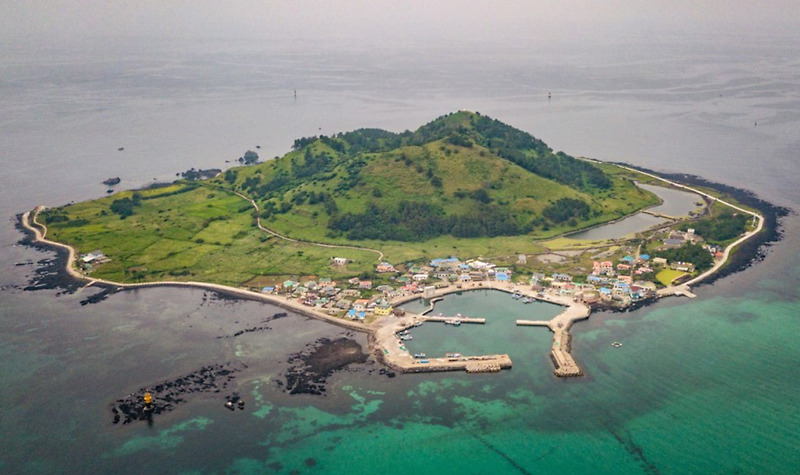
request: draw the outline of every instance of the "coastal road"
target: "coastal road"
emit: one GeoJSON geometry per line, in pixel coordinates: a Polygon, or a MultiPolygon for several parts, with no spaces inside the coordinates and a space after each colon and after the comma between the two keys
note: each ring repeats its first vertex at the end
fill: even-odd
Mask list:
{"type": "Polygon", "coordinates": [[[686,288],[707,278],[713,274],[726,264],[731,251],[737,246],[751,237],[762,231],[764,223],[763,217],[759,214],[745,209],[701,191],[679,183],[645,172],[621,165],[617,164],[617,166],[626,170],[645,175],[659,180],[676,187],[684,189],[690,192],[695,193],[722,204],[741,212],[753,216],[758,222],[756,229],[746,233],[739,239],[727,246],[723,252],[722,258],[718,260],[712,268],[692,279],[682,284],[680,287],[686,288]]]}

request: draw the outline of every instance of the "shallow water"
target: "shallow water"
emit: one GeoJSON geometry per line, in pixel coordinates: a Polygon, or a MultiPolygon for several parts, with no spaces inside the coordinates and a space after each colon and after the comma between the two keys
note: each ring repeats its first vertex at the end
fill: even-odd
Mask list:
{"type": "MultiPolygon", "coordinates": [[[[800,350],[800,266],[797,215],[786,219],[786,238],[749,270],[695,289],[698,299],[669,299],[631,313],[596,314],[574,326],[574,355],[588,374],[582,379],[556,380],[546,352],[552,337],[545,329],[507,327],[493,320],[484,328],[425,325],[414,332],[421,351],[504,351],[513,355],[515,368],[496,374],[380,375],[374,362],[332,376],[326,396],[288,396],[279,386],[288,356],[320,338],[341,336],[343,330],[296,315],[268,323],[273,330],[220,339],[277,312],[263,303],[214,300],[200,290],[152,289],[118,293],[92,306],[79,303],[96,288],[59,296],[57,291],[20,291],[43,253],[14,245],[20,236],[10,217],[37,204],[55,205],[104,195],[103,179],[120,175],[125,188],[167,179],[188,168],[222,167],[259,143],[264,157],[282,154],[300,136],[375,126],[401,131],[466,106],[531,132],[558,150],[673,172],[689,173],[752,190],[767,200],[796,208],[800,202],[797,174],[800,74],[796,40],[783,38],[745,46],[738,38],[701,37],[688,39],[626,39],[612,48],[601,45],[541,51],[533,45],[490,45],[498,49],[432,48],[412,58],[403,51],[363,49],[300,54],[285,45],[174,44],[175,54],[149,53],[138,44],[119,51],[17,51],[0,61],[0,141],[4,170],[0,177],[0,207],[7,218],[0,232],[0,471],[11,473],[261,473],[265,472],[430,473],[699,473],[793,473],[798,465],[800,350]],[[111,425],[109,403],[143,386],[183,375],[211,362],[242,360],[250,366],[237,380],[248,409],[229,413],[214,395],[195,399],[152,424],[111,425]]],[[[478,308],[489,299],[460,308],[464,315],[493,312],[478,308]]],[[[539,304],[518,305],[525,313],[539,304]]]]}

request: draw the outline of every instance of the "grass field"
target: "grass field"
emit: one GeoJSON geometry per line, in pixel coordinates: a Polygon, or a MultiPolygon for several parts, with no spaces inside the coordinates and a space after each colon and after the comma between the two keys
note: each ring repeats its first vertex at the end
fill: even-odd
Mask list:
{"type": "Polygon", "coordinates": [[[669,286],[672,282],[686,274],[685,272],[676,270],[668,269],[664,269],[656,274],[656,279],[665,286],[669,286]]]}
{"type": "Polygon", "coordinates": [[[134,214],[124,219],[108,210],[113,200],[132,196],[132,192],[125,192],[98,200],[70,205],[57,210],[65,212],[71,220],[48,224],[48,238],[72,245],[80,254],[101,249],[111,260],[91,272],[94,277],[125,282],[168,280],[199,280],[238,286],[260,275],[274,275],[291,273],[316,274],[338,278],[373,269],[377,259],[376,253],[349,249],[331,249],[286,241],[271,237],[254,227],[248,204],[237,196],[201,187],[174,185],[166,189],[139,191],[142,199],[134,214]],[[330,266],[329,259],[334,255],[352,260],[346,269],[330,266]],[[90,225],[73,225],[79,220],[89,220],[90,225]]]}

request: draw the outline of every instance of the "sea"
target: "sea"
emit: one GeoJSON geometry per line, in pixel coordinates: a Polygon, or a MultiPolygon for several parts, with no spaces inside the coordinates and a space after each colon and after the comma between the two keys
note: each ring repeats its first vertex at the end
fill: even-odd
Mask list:
{"type": "Polygon", "coordinates": [[[800,466],[800,220],[794,212],[782,220],[783,237],[746,270],[694,289],[697,299],[670,298],[628,313],[596,313],[573,327],[573,354],[586,373],[583,378],[557,379],[547,355],[552,336],[545,328],[513,328],[513,315],[552,310],[480,292],[446,299],[447,312],[488,314],[487,328],[423,325],[409,346],[414,352],[481,350],[511,353],[514,369],[494,374],[439,373],[387,376],[376,361],[353,365],[329,377],[324,395],[290,394],[284,390],[288,359],[321,339],[352,338],[366,348],[366,336],[296,314],[271,320],[281,309],[264,303],[234,300],[199,289],[153,288],[119,292],[91,304],[99,289],[25,288],[56,254],[21,245],[16,215],[40,205],[59,206],[106,195],[105,178],[121,177],[116,191],[170,181],[188,168],[229,168],[249,149],[267,159],[287,153],[296,138],[372,127],[402,132],[459,109],[474,110],[513,125],[570,154],[631,164],[666,173],[684,173],[745,189],[774,204],[796,210],[800,205],[800,41],[765,30],[747,37],[712,34],[625,37],[542,46],[531,42],[443,43],[409,51],[401,45],[222,39],[159,41],[143,38],[87,46],[6,44],[0,57],[0,402],[0,473],[345,473],[350,474],[637,473],[797,473],[800,466]],[[238,391],[247,402],[244,410],[227,411],[221,393],[193,397],[149,423],[113,424],[111,404],[143,388],[228,361],[247,365],[225,391],[238,391]],[[268,321],[268,330],[233,335],[268,321]]]}

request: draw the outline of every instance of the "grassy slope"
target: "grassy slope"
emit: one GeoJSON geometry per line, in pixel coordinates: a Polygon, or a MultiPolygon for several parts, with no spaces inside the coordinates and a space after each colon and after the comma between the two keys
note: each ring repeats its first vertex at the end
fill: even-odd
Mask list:
{"type": "MultiPolygon", "coordinates": [[[[161,198],[146,198],[163,193],[164,189],[139,192],[145,197],[133,216],[123,219],[107,210],[112,200],[133,194],[125,192],[103,199],[75,204],[64,208],[71,218],[91,219],[91,225],[70,227],[60,222],[49,226],[49,238],[75,246],[82,253],[100,249],[113,260],[95,269],[92,276],[118,281],[199,280],[238,285],[262,274],[284,274],[294,269],[302,269],[304,274],[316,273],[337,277],[372,268],[376,257],[374,253],[351,250],[337,250],[336,254],[355,260],[348,271],[329,266],[332,250],[269,238],[253,226],[247,203],[237,196],[204,187],[161,198]]],[[[170,188],[174,191],[186,185],[175,185],[170,188]]]]}
{"type": "MultiPolygon", "coordinates": [[[[279,169],[289,170],[291,159],[302,160],[302,152],[294,151],[279,159],[255,166],[237,168],[237,180],[232,186],[219,177],[196,187],[178,184],[170,187],[139,192],[144,198],[133,216],[123,220],[108,210],[112,200],[133,195],[129,192],[64,207],[71,219],[87,219],[90,225],[71,227],[66,223],[52,223],[49,237],[76,246],[79,252],[101,250],[113,260],[93,271],[95,276],[120,281],[162,280],[200,280],[239,285],[261,275],[318,275],[336,278],[355,275],[373,269],[378,255],[365,251],[323,248],[271,238],[256,228],[248,202],[217,187],[222,186],[238,190],[246,179],[256,177],[265,182],[279,169]],[[355,261],[344,269],[329,266],[329,260],[335,254],[355,261]]],[[[334,193],[340,212],[362,212],[370,200],[391,206],[411,195],[413,199],[441,205],[448,213],[465,213],[473,203],[471,198],[456,198],[457,191],[469,192],[491,185],[487,190],[494,204],[510,207],[523,223],[538,215],[551,202],[564,197],[583,199],[602,212],[579,225],[585,227],[630,214],[657,201],[656,197],[633,186],[629,173],[609,165],[602,165],[604,171],[615,177],[613,189],[587,194],[535,175],[477,145],[470,148],[459,147],[440,140],[421,146],[408,146],[395,151],[365,155],[361,183],[344,193],[336,194],[335,189],[345,177],[343,161],[330,175],[331,179],[313,179],[284,194],[283,200],[290,201],[299,190],[334,193]],[[442,187],[431,186],[428,169],[442,179],[442,187]],[[373,196],[374,189],[381,190],[380,197],[373,196]],[[400,156],[409,157],[409,166],[400,156]]],[[[308,241],[347,244],[379,249],[394,263],[452,255],[468,258],[478,256],[511,263],[517,254],[535,254],[545,250],[536,240],[552,237],[573,229],[563,225],[529,235],[466,239],[444,236],[418,243],[363,241],[352,243],[341,237],[330,238],[326,227],[328,220],[323,204],[293,206],[288,213],[274,215],[263,223],[277,232],[308,241]]],[[[312,146],[316,152],[336,153],[326,145],[316,141],[312,146]]]]}
{"type": "MultiPolygon", "coordinates": [[[[603,213],[581,223],[580,227],[587,227],[621,217],[657,203],[657,198],[648,192],[637,188],[628,180],[615,179],[613,189],[592,194],[583,193],[530,173],[516,165],[491,154],[484,148],[477,146],[470,148],[458,147],[438,141],[425,146],[428,152],[427,159],[421,147],[406,147],[395,152],[369,156],[361,174],[369,177],[337,199],[340,212],[363,212],[370,201],[394,208],[400,201],[410,198],[442,206],[448,214],[466,213],[473,204],[472,198],[455,198],[456,191],[472,192],[490,184],[489,195],[494,203],[509,207],[525,222],[540,214],[548,204],[562,198],[579,198],[591,204],[603,213]],[[426,174],[428,169],[433,169],[436,177],[458,177],[444,180],[440,189],[432,186],[426,174]],[[409,167],[399,159],[400,153],[409,158],[412,163],[409,167]],[[374,197],[372,191],[377,188],[381,190],[381,198],[374,197]]],[[[283,234],[304,240],[346,243],[346,239],[329,236],[326,227],[329,218],[321,204],[311,205],[306,204],[294,207],[288,213],[271,217],[268,223],[270,227],[283,234]]],[[[283,200],[290,201],[297,191],[333,192],[340,180],[335,178],[328,181],[307,183],[295,190],[285,193],[283,200]]],[[[537,238],[558,235],[575,228],[565,224],[534,233],[537,238]]],[[[255,169],[240,173],[240,182],[255,174],[255,169]]],[[[426,243],[405,243],[408,247],[426,248],[426,243]]],[[[363,241],[364,245],[375,247],[382,243],[363,241]]],[[[279,166],[268,164],[270,171],[279,166]]]]}

